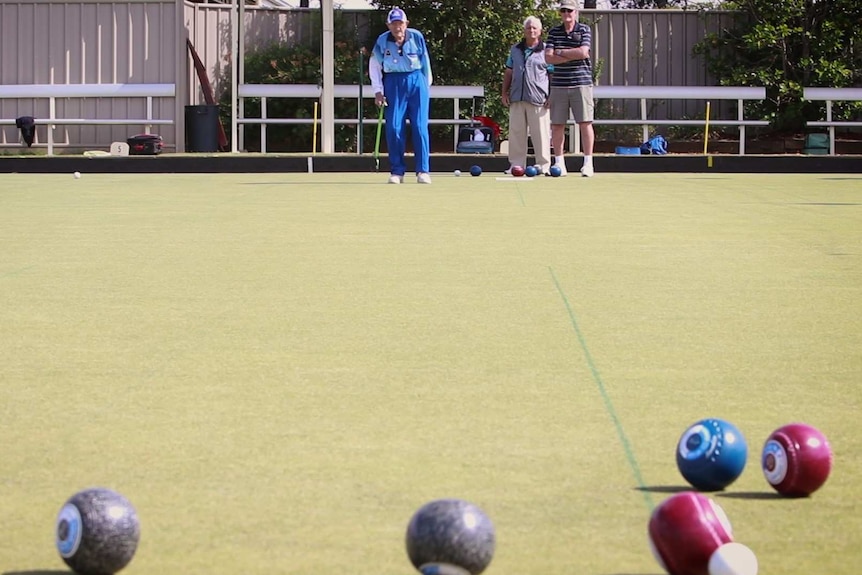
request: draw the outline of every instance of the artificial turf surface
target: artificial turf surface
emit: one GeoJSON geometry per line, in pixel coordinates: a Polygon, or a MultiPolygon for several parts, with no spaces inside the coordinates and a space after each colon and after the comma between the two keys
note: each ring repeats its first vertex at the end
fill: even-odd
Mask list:
{"type": "Polygon", "coordinates": [[[595,177],[498,181],[495,173],[476,178],[434,174],[434,185],[385,185],[386,174],[85,175],[78,181],[70,175],[0,175],[0,402],[4,543],[0,548],[0,574],[63,570],[54,545],[54,520],[63,502],[77,490],[98,485],[117,489],[135,504],[143,524],[140,548],[124,574],[410,573],[403,537],[411,514],[431,498],[458,497],[477,503],[495,522],[498,548],[487,574],[661,574],[647,546],[646,524],[652,507],[686,486],[673,461],[676,443],[686,427],[702,417],[722,417],[739,426],[749,443],[748,465],[739,480],[714,498],[726,509],[739,540],[756,551],[763,575],[855,574],[861,559],[862,444],[858,419],[862,400],[862,175],[599,174],[595,177]],[[794,420],[814,424],[829,437],[836,457],[828,484],[808,499],[786,500],[774,495],[758,467],[762,443],[773,429],[794,420]]]}

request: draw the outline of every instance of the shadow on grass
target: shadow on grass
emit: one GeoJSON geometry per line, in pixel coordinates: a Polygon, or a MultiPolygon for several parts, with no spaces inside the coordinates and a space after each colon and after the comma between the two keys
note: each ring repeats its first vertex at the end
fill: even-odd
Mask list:
{"type": "Polygon", "coordinates": [[[798,205],[821,206],[858,206],[862,204],[856,203],[829,202],[796,202],[791,205],[798,205]]]}
{"type": "MultiPolygon", "coordinates": [[[[315,180],[314,182],[291,182],[286,181],[274,182],[241,182],[240,185],[251,186],[271,186],[275,185],[292,186],[307,186],[311,183],[315,185],[350,185],[351,187],[356,186],[377,186],[381,184],[386,184],[385,179],[377,182],[357,182],[345,180],[337,181],[319,181],[315,180]]],[[[388,178],[388,174],[384,174],[382,175],[388,178]]]]}
{"type": "Polygon", "coordinates": [[[665,493],[670,494],[679,493],[687,491],[695,491],[691,486],[675,485],[656,485],[654,486],[644,486],[636,487],[635,489],[642,492],[659,493],[665,493]]]}
{"type": "Polygon", "coordinates": [[[720,497],[733,499],[756,500],[775,500],[794,499],[785,497],[774,491],[742,492],[730,492],[721,490],[711,491],[702,491],[686,485],[659,485],[655,486],[648,486],[636,487],[635,489],[643,492],[672,494],[690,491],[701,493],[709,497],[720,497]]]}
{"type": "Polygon", "coordinates": [[[794,499],[783,496],[776,492],[760,491],[762,492],[721,492],[716,494],[717,496],[727,498],[734,499],[757,500],[792,500],[794,499]]]}

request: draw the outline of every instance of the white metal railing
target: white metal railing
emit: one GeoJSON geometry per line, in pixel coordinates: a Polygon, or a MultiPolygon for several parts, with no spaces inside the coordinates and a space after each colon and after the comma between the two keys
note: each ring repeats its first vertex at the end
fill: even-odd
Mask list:
{"type": "MultiPolygon", "coordinates": [[[[36,146],[46,146],[48,155],[53,155],[55,146],[54,131],[57,126],[140,125],[147,132],[154,125],[174,125],[176,120],[153,118],[153,98],[175,98],[176,89],[174,84],[114,84],[40,84],[0,85],[0,99],[31,99],[48,101],[48,117],[39,117],[35,114],[31,114],[35,119],[35,125],[47,125],[47,144],[35,142],[36,146]],[[145,98],[145,118],[92,118],[57,116],[57,99],[76,99],[97,98],[145,98]]],[[[15,125],[16,119],[0,118],[0,125],[15,125]]]]}
{"type": "Polygon", "coordinates": [[[862,101],[862,88],[837,88],[803,87],[803,99],[811,101],[826,101],[826,117],[825,121],[807,121],[807,127],[824,127],[828,128],[830,143],[830,155],[835,155],[836,151],[835,146],[835,131],[837,127],[862,127],[862,121],[842,121],[833,119],[833,102],[838,101],[862,101]]]}
{"type": "MultiPolygon", "coordinates": [[[[314,124],[314,118],[270,118],[267,113],[267,100],[273,98],[301,98],[316,99],[322,97],[322,88],[314,84],[238,84],[239,116],[236,122],[241,125],[256,124],[261,125],[261,152],[266,153],[266,125],[293,124],[314,124]],[[243,100],[251,97],[261,98],[261,118],[243,117],[243,100]]],[[[434,118],[429,120],[429,124],[458,125],[466,125],[474,122],[460,117],[460,99],[484,98],[484,86],[437,86],[431,85],[429,96],[433,99],[451,99],[453,103],[453,118],[434,118]]],[[[370,85],[361,86],[357,85],[334,85],[334,98],[374,98],[374,91],[370,85]]],[[[353,118],[335,118],[335,124],[356,125],[359,131],[365,123],[376,123],[377,119],[353,118]]],[[[456,129],[454,144],[457,147],[458,135],[456,129]]]]}
{"type": "MultiPolygon", "coordinates": [[[[765,100],[767,91],[762,87],[698,86],[597,86],[592,90],[595,100],[608,99],[639,99],[639,118],[613,119],[596,118],[593,125],[642,125],[643,141],[648,141],[650,126],[706,126],[707,118],[682,120],[649,118],[647,101],[664,100],[737,100],[737,119],[709,118],[709,125],[738,127],[740,135],[739,146],[739,155],[745,155],[746,126],[769,126],[769,121],[749,119],[744,118],[744,102],[750,100],[765,100]]],[[[570,140],[574,153],[579,149],[579,132],[572,122],[570,129],[570,140]]]]}

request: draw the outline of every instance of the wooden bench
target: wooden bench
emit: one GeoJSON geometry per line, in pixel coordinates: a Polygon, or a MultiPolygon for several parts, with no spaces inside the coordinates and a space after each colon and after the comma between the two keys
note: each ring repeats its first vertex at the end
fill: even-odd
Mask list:
{"type": "MultiPolygon", "coordinates": [[[[257,124],[261,125],[261,152],[266,153],[266,125],[313,124],[314,118],[272,118],[267,116],[267,100],[271,98],[295,98],[318,99],[322,96],[322,88],[315,84],[239,84],[237,94],[240,99],[238,125],[257,124]],[[261,118],[243,117],[243,99],[252,97],[261,98],[261,118]]],[[[429,124],[456,125],[473,124],[472,120],[461,118],[460,99],[484,98],[484,86],[442,86],[432,85],[430,89],[430,99],[451,99],[453,103],[453,117],[448,119],[436,118],[429,119],[429,124]]],[[[360,87],[360,85],[334,85],[334,98],[353,98],[374,99],[374,92],[370,84],[360,87]]],[[[333,121],[337,124],[356,125],[358,132],[366,124],[376,124],[377,118],[338,118],[333,121]]],[[[458,142],[458,130],[455,130],[454,147],[458,142]]]]}
{"type": "Polygon", "coordinates": [[[803,99],[810,101],[826,101],[826,121],[809,121],[805,124],[809,127],[823,127],[828,128],[830,147],[829,155],[835,155],[835,129],[841,127],[862,127],[862,121],[845,121],[833,119],[833,101],[862,101],[862,88],[837,88],[803,87],[803,99]]]}
{"type": "MultiPolygon", "coordinates": [[[[54,130],[59,126],[139,125],[145,133],[155,125],[175,125],[175,119],[159,119],[153,117],[153,98],[174,98],[176,93],[175,84],[115,84],[48,84],[0,85],[0,99],[22,99],[47,100],[47,116],[35,110],[25,110],[19,105],[19,117],[27,115],[35,117],[35,125],[47,125],[47,144],[33,143],[37,146],[46,145],[48,155],[53,155],[55,146],[54,130]],[[145,117],[139,118],[111,117],[111,118],[100,117],[90,118],[57,116],[57,100],[66,99],[85,99],[87,98],[145,98],[145,117]]],[[[0,118],[0,125],[15,125],[16,119],[0,118]]]]}
{"type": "MultiPolygon", "coordinates": [[[[739,155],[744,155],[745,151],[746,127],[761,127],[770,125],[768,121],[744,118],[744,102],[752,100],[765,100],[767,91],[762,87],[696,86],[595,86],[593,92],[595,100],[621,100],[634,99],[639,100],[639,117],[635,118],[616,119],[596,118],[593,125],[642,125],[642,143],[650,138],[650,126],[706,126],[706,119],[683,119],[649,118],[647,102],[659,100],[737,100],[737,117],[733,119],[709,118],[709,126],[730,126],[737,127],[739,131],[739,155]]],[[[570,122],[570,140],[573,144],[571,151],[576,153],[579,148],[579,132],[574,123],[570,122]]]]}

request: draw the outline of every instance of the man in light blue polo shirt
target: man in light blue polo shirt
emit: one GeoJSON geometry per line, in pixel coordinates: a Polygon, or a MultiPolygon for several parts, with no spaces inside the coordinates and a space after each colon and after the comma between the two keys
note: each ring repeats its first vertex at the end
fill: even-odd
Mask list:
{"type": "Polygon", "coordinates": [[[528,147],[528,136],[532,138],[537,165],[543,174],[549,174],[551,163],[549,95],[549,73],[554,68],[545,62],[544,45],[541,39],[542,29],[541,20],[535,16],[529,16],[523,23],[523,38],[519,43],[512,46],[505,65],[501,99],[503,104],[509,107],[509,174],[513,166],[526,166],[528,147]]]}
{"type": "Polygon", "coordinates": [[[375,42],[369,62],[369,74],[375,95],[375,102],[379,107],[385,104],[386,136],[390,166],[389,184],[402,184],[406,168],[404,160],[406,145],[407,118],[411,123],[417,183],[430,184],[430,142],[429,131],[430,87],[433,80],[426,40],[420,31],[409,27],[406,13],[396,6],[388,14],[387,21],[388,31],[381,34],[375,42]]]}

